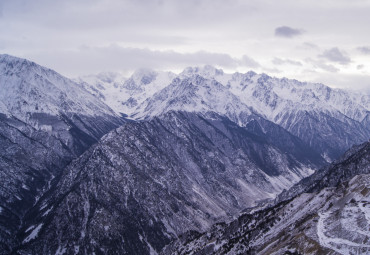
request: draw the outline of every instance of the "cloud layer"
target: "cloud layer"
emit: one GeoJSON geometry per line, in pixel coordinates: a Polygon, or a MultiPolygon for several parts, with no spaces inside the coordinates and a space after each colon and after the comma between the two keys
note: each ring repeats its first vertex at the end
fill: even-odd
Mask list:
{"type": "Polygon", "coordinates": [[[349,2],[345,0],[301,1],[283,0],[279,1],[261,0],[243,1],[239,0],[63,0],[0,0],[0,52],[27,58],[54,69],[67,76],[74,76],[105,71],[121,71],[128,72],[141,67],[172,70],[178,70],[190,65],[210,64],[232,71],[246,71],[253,69],[258,72],[265,72],[297,79],[313,80],[320,76],[327,81],[331,76],[336,83],[339,77],[354,77],[358,75],[370,75],[370,65],[365,64],[370,61],[370,34],[365,32],[370,21],[370,2],[366,0],[356,0],[349,2]]]}
{"type": "Polygon", "coordinates": [[[369,46],[364,46],[362,47],[358,47],[357,50],[364,54],[369,55],[370,55],[370,46],[368,47],[369,46]]]}
{"type": "Polygon", "coordinates": [[[283,59],[275,57],[272,61],[273,64],[276,65],[287,65],[285,64],[297,66],[302,66],[302,63],[299,61],[292,60],[288,59],[283,59]]]}
{"type": "Polygon", "coordinates": [[[343,52],[336,47],[328,50],[326,50],[321,54],[319,56],[320,58],[324,58],[332,62],[334,62],[338,63],[342,65],[349,65],[347,64],[351,63],[351,58],[344,52],[343,52]]]}
{"type": "Polygon", "coordinates": [[[255,68],[261,65],[250,57],[244,55],[240,58],[234,58],[227,54],[217,53],[213,53],[205,51],[199,51],[192,53],[181,53],[169,50],[164,51],[152,50],[145,48],[139,48],[123,47],[116,45],[112,45],[105,47],[82,47],[77,51],[63,51],[45,52],[45,54],[37,56],[44,65],[50,66],[49,61],[50,57],[56,58],[50,62],[55,63],[52,67],[60,72],[72,74],[72,76],[76,76],[82,74],[98,73],[104,71],[117,71],[130,72],[140,68],[148,68],[160,70],[181,70],[185,67],[190,66],[196,66],[211,65],[227,69],[235,70],[238,67],[255,68]]]}

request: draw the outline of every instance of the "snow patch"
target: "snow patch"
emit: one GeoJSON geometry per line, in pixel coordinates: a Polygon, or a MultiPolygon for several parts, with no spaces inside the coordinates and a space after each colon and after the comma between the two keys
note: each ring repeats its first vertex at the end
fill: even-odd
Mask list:
{"type": "Polygon", "coordinates": [[[331,213],[330,211],[328,212],[323,212],[319,213],[319,218],[320,216],[317,226],[317,234],[319,238],[320,244],[321,245],[337,252],[344,255],[350,253],[350,247],[370,248],[370,245],[356,243],[346,239],[335,237],[328,236],[326,233],[327,231],[327,227],[325,223],[325,221],[329,219],[331,217],[331,213]]]}
{"type": "Polygon", "coordinates": [[[40,207],[40,210],[42,210],[47,207],[47,204],[46,203],[44,204],[40,207]]]}
{"type": "Polygon", "coordinates": [[[75,245],[74,248],[74,254],[77,255],[79,253],[80,247],[79,245],[75,245]]]}
{"type": "Polygon", "coordinates": [[[56,255],[64,255],[62,254],[66,253],[67,249],[64,247],[59,246],[55,254],[56,255]]]}
{"type": "Polygon", "coordinates": [[[45,216],[49,214],[52,209],[52,207],[50,208],[46,211],[44,212],[42,216],[44,217],[45,216]]]}
{"type": "Polygon", "coordinates": [[[27,229],[25,232],[29,232],[31,230],[35,228],[35,225],[33,225],[28,228],[27,229]]]}
{"type": "Polygon", "coordinates": [[[29,235],[30,236],[28,236],[24,239],[23,244],[28,242],[34,239],[38,236],[38,234],[41,229],[43,225],[43,223],[39,224],[29,235]]]}

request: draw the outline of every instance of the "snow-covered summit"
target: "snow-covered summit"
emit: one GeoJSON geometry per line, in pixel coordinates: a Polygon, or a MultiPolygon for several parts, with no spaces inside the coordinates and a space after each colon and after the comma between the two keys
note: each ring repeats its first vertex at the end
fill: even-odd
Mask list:
{"type": "Polygon", "coordinates": [[[29,115],[35,113],[43,113],[56,116],[62,113],[78,113],[86,116],[107,115],[115,115],[115,113],[106,105],[73,81],[59,74],[54,71],[27,60],[7,55],[0,55],[0,108],[1,112],[8,115],[12,115],[26,122],[29,115]]]}
{"type": "Polygon", "coordinates": [[[172,79],[176,77],[175,73],[167,72],[159,72],[149,69],[140,69],[136,71],[128,78],[118,73],[109,73],[110,79],[107,79],[107,75],[93,75],[81,77],[76,80],[80,85],[99,98],[113,109],[116,113],[130,115],[134,112],[137,106],[171,83],[172,79]]]}
{"type": "Polygon", "coordinates": [[[133,83],[137,86],[144,86],[149,84],[155,80],[159,74],[159,73],[155,71],[150,69],[146,69],[142,68],[135,71],[132,75],[125,83],[125,84],[129,84],[133,83]]]}
{"type": "Polygon", "coordinates": [[[188,67],[184,69],[184,71],[179,74],[180,78],[182,76],[190,76],[196,74],[200,75],[207,78],[214,78],[217,76],[223,76],[224,74],[223,70],[222,69],[218,69],[213,66],[209,65],[205,65],[204,67],[188,67]]]}
{"type": "Polygon", "coordinates": [[[223,115],[241,125],[246,125],[255,114],[260,116],[279,125],[315,148],[329,161],[337,157],[352,145],[366,140],[370,135],[370,95],[357,93],[339,89],[333,89],[322,84],[296,81],[292,79],[272,77],[266,74],[258,74],[253,72],[228,74],[211,66],[200,67],[189,67],[177,75],[170,73],[162,73],[164,79],[159,79],[160,75],[144,72],[145,75],[136,75],[128,79],[133,85],[122,89],[113,95],[117,98],[104,101],[111,106],[116,105],[115,110],[128,114],[135,119],[147,119],[171,111],[205,112],[210,111],[223,115]],[[146,84],[142,84],[143,77],[146,84]]]}
{"type": "Polygon", "coordinates": [[[203,112],[211,111],[226,116],[240,125],[246,125],[255,114],[279,125],[318,150],[323,157],[330,161],[336,158],[353,144],[360,143],[367,139],[370,135],[370,95],[339,89],[334,89],[319,83],[301,82],[293,79],[272,77],[264,73],[258,74],[252,71],[245,73],[226,73],[220,69],[208,65],[203,67],[189,67],[178,74],[141,69],[115,87],[101,83],[92,86],[91,92],[97,94],[101,99],[118,113],[124,113],[134,119],[147,119],[174,110],[179,110],[191,112],[203,112]]]}
{"type": "Polygon", "coordinates": [[[366,116],[370,108],[370,96],[339,89],[334,89],[319,83],[314,83],[302,82],[292,79],[271,77],[265,74],[258,74],[251,72],[243,74],[236,73],[232,75],[231,79],[227,80],[227,85],[234,94],[238,95],[241,100],[272,121],[279,122],[278,115],[284,112],[291,111],[310,111],[315,110],[332,113],[339,112],[357,121],[362,121],[366,116]]]}
{"type": "Polygon", "coordinates": [[[139,119],[143,118],[156,116],[171,111],[176,111],[199,112],[203,113],[210,112],[216,112],[226,116],[238,123],[240,123],[243,116],[252,114],[250,108],[241,102],[238,97],[233,94],[222,84],[215,80],[206,79],[202,76],[197,74],[187,77],[178,77],[173,80],[171,84],[149,98],[140,105],[135,113],[134,117],[139,119]]]}
{"type": "MultiPolygon", "coordinates": [[[[233,94],[240,101],[261,115],[270,120],[277,123],[283,123],[282,115],[287,112],[297,113],[301,111],[314,112],[312,111],[323,112],[331,116],[335,116],[343,121],[347,117],[360,122],[366,120],[370,109],[370,95],[353,92],[340,89],[334,89],[319,83],[302,82],[292,79],[272,77],[264,73],[258,74],[252,71],[245,73],[228,73],[209,65],[202,67],[187,67],[178,75],[168,72],[158,72],[148,69],[140,69],[127,79],[122,76],[113,76],[120,77],[108,81],[96,75],[94,83],[82,77],[79,81],[84,81],[92,86],[89,91],[97,95],[117,112],[138,116],[145,115],[144,101],[151,98],[158,92],[168,86],[174,86],[171,82],[175,77],[183,80],[197,76],[210,80],[215,80],[226,88],[223,92],[233,94]]],[[[223,96],[218,93],[218,99],[222,101],[223,96]]],[[[193,104],[195,108],[188,110],[197,111],[197,106],[193,104]]],[[[156,109],[158,113],[166,109],[156,109]]],[[[208,95],[199,93],[198,97],[208,95]]],[[[204,104],[209,99],[203,98],[204,104]]]]}

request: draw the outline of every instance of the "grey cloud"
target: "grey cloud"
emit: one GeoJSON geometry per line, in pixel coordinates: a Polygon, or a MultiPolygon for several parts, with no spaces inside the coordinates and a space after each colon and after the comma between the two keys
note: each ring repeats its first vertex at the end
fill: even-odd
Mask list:
{"type": "Polygon", "coordinates": [[[206,27],[226,23],[232,24],[236,20],[245,19],[243,14],[253,12],[253,4],[240,3],[238,0],[190,0],[184,1],[162,0],[68,0],[61,1],[59,0],[50,1],[46,0],[33,0],[32,3],[24,0],[0,0],[6,2],[5,8],[12,12],[9,18],[20,21],[29,20],[40,27],[53,28],[68,31],[75,30],[96,31],[102,29],[108,29],[129,30],[132,26],[136,32],[138,29],[163,31],[163,29],[175,29],[187,28],[196,25],[198,29],[201,27],[206,27]],[[54,15],[45,15],[45,13],[51,13],[54,15]]]}
{"type": "Polygon", "coordinates": [[[304,42],[303,45],[304,48],[309,49],[319,49],[319,46],[313,43],[308,42],[304,42]]]}
{"type": "MultiPolygon", "coordinates": [[[[257,67],[262,72],[265,63],[277,56],[283,59],[301,60],[304,68],[309,67],[319,73],[339,75],[340,64],[325,57],[317,58],[324,50],[336,46],[340,49],[351,48],[357,55],[366,53],[370,45],[365,43],[370,41],[370,33],[364,33],[370,21],[370,5],[363,0],[358,0],[352,5],[345,0],[303,1],[282,0],[284,1],[258,0],[245,1],[239,0],[61,0],[0,0],[3,15],[0,19],[0,51],[6,53],[28,58],[66,74],[80,75],[87,73],[126,69],[136,69],[142,65],[162,69],[180,70],[184,65],[200,65],[206,62],[215,65],[221,65],[229,70],[242,66],[257,67]],[[305,58],[314,58],[318,63],[306,66],[305,58]],[[244,48],[249,50],[251,59],[241,56],[244,48]],[[113,44],[119,45],[123,47],[101,47],[113,44]],[[79,45],[88,45],[86,49],[78,49],[79,45]],[[341,39],[351,37],[350,41],[341,39]],[[194,52],[184,54],[178,52],[194,52]],[[145,50],[145,48],[158,50],[145,50]],[[172,52],[167,49],[176,50],[172,52]]],[[[289,73],[290,64],[274,65],[270,62],[271,68],[278,68],[289,73]]],[[[353,70],[348,68],[348,72],[368,74],[367,66],[360,71],[356,70],[356,65],[364,62],[356,62],[353,70]]]]}
{"type": "Polygon", "coordinates": [[[370,55],[370,47],[366,46],[362,46],[364,47],[358,47],[357,50],[364,54],[369,55],[370,55]]]}
{"type": "Polygon", "coordinates": [[[301,29],[297,29],[286,26],[280,26],[282,27],[277,27],[275,30],[275,36],[282,37],[290,38],[301,35],[304,31],[301,29]]]}
{"type": "Polygon", "coordinates": [[[341,70],[335,67],[336,66],[331,65],[319,60],[314,60],[309,58],[305,60],[306,62],[312,64],[314,68],[319,68],[326,71],[333,73],[340,71],[341,70]]]}
{"type": "Polygon", "coordinates": [[[268,73],[273,73],[278,74],[284,72],[282,70],[275,68],[264,68],[262,69],[268,73]]]}
{"type": "Polygon", "coordinates": [[[329,60],[329,61],[338,63],[342,65],[348,65],[351,61],[350,57],[345,53],[341,51],[336,47],[328,50],[325,50],[321,55],[320,53],[319,57],[322,58],[329,60]]]}
{"type": "Polygon", "coordinates": [[[312,69],[306,69],[302,70],[302,73],[305,74],[317,74],[318,72],[316,70],[312,69]]]}
{"type": "Polygon", "coordinates": [[[357,65],[356,69],[357,67],[357,70],[360,70],[364,68],[364,65],[362,63],[361,65],[357,65]]]}
{"type": "Polygon", "coordinates": [[[273,64],[276,65],[284,65],[288,64],[289,65],[302,66],[302,63],[299,61],[292,60],[288,59],[283,59],[275,57],[272,61],[273,64]]]}
{"type": "Polygon", "coordinates": [[[247,55],[243,55],[241,59],[240,64],[243,66],[254,68],[260,67],[261,65],[256,61],[252,58],[248,57],[247,55]]]}
{"type": "Polygon", "coordinates": [[[340,71],[341,70],[332,65],[330,65],[323,63],[317,63],[316,65],[320,68],[326,71],[335,73],[340,71]]]}
{"type": "Polygon", "coordinates": [[[370,82],[368,78],[368,75],[364,74],[352,74],[334,73],[336,74],[330,73],[319,73],[313,81],[323,83],[329,86],[346,89],[353,90],[361,91],[366,93],[370,93],[370,82]]]}
{"type": "Polygon", "coordinates": [[[212,53],[204,51],[199,51],[192,53],[181,53],[173,51],[157,51],[148,49],[121,47],[116,45],[112,45],[107,47],[90,47],[86,46],[80,47],[78,51],[53,51],[53,54],[46,51],[40,52],[38,55],[28,56],[32,59],[40,59],[39,63],[54,69],[59,72],[70,77],[85,74],[98,73],[104,71],[121,71],[125,72],[132,71],[139,68],[150,68],[160,70],[167,70],[182,69],[188,66],[212,65],[224,68],[234,69],[239,66],[256,67],[260,65],[252,59],[244,55],[242,59],[234,58],[227,54],[217,53],[212,53]]]}

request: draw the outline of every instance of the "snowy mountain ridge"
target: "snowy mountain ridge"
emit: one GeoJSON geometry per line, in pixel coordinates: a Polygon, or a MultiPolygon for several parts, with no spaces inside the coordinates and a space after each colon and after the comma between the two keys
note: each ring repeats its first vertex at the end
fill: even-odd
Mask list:
{"type": "MultiPolygon", "coordinates": [[[[128,79],[121,77],[121,85],[114,81],[104,83],[104,79],[100,76],[96,76],[95,80],[91,86],[98,89],[103,95],[108,86],[119,86],[121,94],[117,96],[123,104],[128,99],[126,95],[132,88],[124,85],[132,83],[140,85],[133,87],[140,90],[151,88],[151,93],[139,94],[140,102],[143,102],[143,98],[147,99],[166,87],[171,85],[171,81],[175,78],[184,79],[197,75],[206,79],[215,80],[233,94],[242,102],[248,106],[253,108],[257,113],[274,122],[279,122],[281,113],[287,111],[292,111],[305,110],[310,111],[315,110],[335,114],[340,113],[359,122],[363,121],[369,113],[370,109],[370,95],[357,92],[348,91],[341,89],[334,89],[319,83],[300,82],[292,79],[271,77],[265,74],[258,74],[252,71],[245,73],[226,73],[221,69],[207,65],[202,68],[198,67],[187,67],[184,71],[177,75],[170,72],[158,72],[146,69],[138,70],[128,79]],[[138,82],[140,80],[144,80],[145,87],[138,82]],[[163,84],[158,87],[158,83],[163,84]],[[158,77],[162,77],[161,81],[158,77]]],[[[146,109],[138,104],[136,112],[144,114],[143,109],[146,109]]],[[[92,81],[83,76],[79,81],[91,82],[92,81]]],[[[108,105],[116,103],[112,101],[106,101],[108,105]]],[[[130,114],[134,112],[131,110],[123,113],[130,114]]],[[[135,93],[131,93],[130,96],[135,99],[135,93]]],[[[195,104],[193,111],[197,111],[195,104]]],[[[158,112],[164,112],[159,109],[158,112]]]]}
{"type": "MultiPolygon", "coordinates": [[[[152,118],[172,110],[181,110],[192,112],[204,113],[210,111],[226,116],[241,126],[245,126],[256,116],[262,117],[279,125],[304,141],[320,153],[329,162],[337,158],[351,146],[367,140],[370,136],[370,95],[330,88],[322,84],[302,82],[285,78],[274,78],[264,74],[257,74],[253,72],[228,74],[211,66],[186,68],[183,72],[177,75],[170,73],[160,73],[149,70],[142,70],[136,73],[122,84],[119,91],[114,95],[119,101],[104,100],[107,104],[119,106],[132,118],[140,120],[152,118]],[[158,81],[155,77],[164,77],[160,86],[158,81]],[[145,92],[150,88],[150,93],[145,92]],[[139,83],[133,81],[145,81],[139,83]]],[[[100,87],[99,93],[104,94],[104,87],[100,87]]]]}
{"type": "Polygon", "coordinates": [[[49,69],[38,65],[30,61],[6,55],[0,55],[0,111],[6,114],[10,114],[24,121],[27,121],[26,116],[35,113],[41,113],[55,115],[59,115],[61,111],[65,113],[75,113],[82,114],[86,116],[109,115],[115,116],[114,112],[104,104],[72,81],[49,69]]]}
{"type": "Polygon", "coordinates": [[[235,122],[241,125],[245,125],[247,123],[244,119],[252,114],[252,110],[246,105],[240,101],[238,97],[233,94],[225,87],[220,83],[215,80],[207,79],[199,75],[193,75],[193,76],[182,78],[176,78],[166,87],[159,92],[155,93],[152,97],[144,101],[142,104],[138,106],[136,112],[131,116],[138,119],[144,119],[149,118],[163,114],[169,111],[182,111],[202,113],[213,112],[226,116],[235,122]]]}

